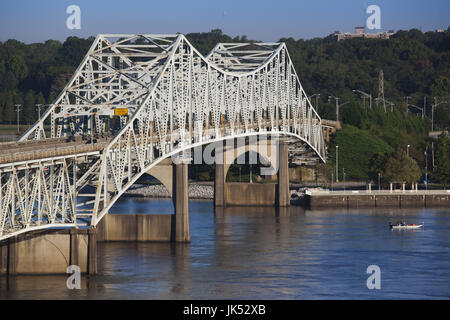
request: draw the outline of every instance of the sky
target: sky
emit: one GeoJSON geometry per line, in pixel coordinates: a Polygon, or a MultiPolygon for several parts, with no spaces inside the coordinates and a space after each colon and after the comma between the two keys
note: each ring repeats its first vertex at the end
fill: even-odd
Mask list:
{"type": "Polygon", "coordinates": [[[379,0],[375,1],[357,0],[314,0],[310,1],[296,0],[238,0],[191,0],[111,0],[107,1],[91,0],[0,0],[0,42],[12,38],[28,43],[41,42],[50,39],[63,41],[69,36],[87,37],[103,33],[164,33],[171,34],[176,33],[205,32],[218,28],[230,36],[245,35],[250,39],[271,42],[275,42],[284,37],[309,39],[315,37],[324,37],[338,30],[342,32],[353,32],[355,26],[364,26],[370,14],[366,14],[366,9],[370,4],[380,6],[381,16],[381,29],[367,32],[383,32],[392,29],[396,31],[417,28],[424,32],[439,29],[447,29],[450,25],[450,0],[379,0]],[[65,12],[69,5],[78,5],[81,13],[80,29],[67,29],[66,22],[70,15],[65,12]]]}

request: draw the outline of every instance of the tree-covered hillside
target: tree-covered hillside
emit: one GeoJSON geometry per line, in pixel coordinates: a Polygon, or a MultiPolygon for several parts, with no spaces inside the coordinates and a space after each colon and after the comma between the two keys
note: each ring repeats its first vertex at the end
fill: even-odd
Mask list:
{"type": "MultiPolygon", "coordinates": [[[[310,99],[322,117],[334,120],[336,116],[335,96],[339,98],[339,120],[345,124],[343,129],[333,138],[330,149],[330,164],[334,162],[335,145],[339,144],[340,150],[349,149],[349,154],[342,153],[343,157],[340,162],[347,170],[349,179],[374,179],[369,172],[374,172],[373,164],[378,161],[377,154],[382,153],[402,157],[398,150],[404,150],[409,145],[408,152],[417,162],[422,171],[432,166],[430,155],[435,145],[427,138],[431,125],[432,114],[434,130],[450,129],[450,28],[443,32],[422,32],[416,29],[396,32],[389,40],[357,38],[337,42],[333,36],[308,40],[287,38],[279,39],[286,44],[300,79],[308,95],[321,94],[310,99]],[[384,98],[395,105],[387,104],[386,112],[375,100],[378,95],[380,69],[384,74],[384,98]],[[368,99],[364,100],[353,90],[358,90],[372,95],[372,110],[368,99]],[[435,101],[439,104],[432,113],[432,105],[435,101]],[[424,105],[425,110],[423,119],[421,109],[424,105]],[[359,155],[351,158],[351,152],[359,155]],[[407,100],[411,107],[407,108],[407,100]]],[[[32,124],[38,116],[35,104],[51,104],[67,82],[86,53],[94,38],[83,39],[69,36],[63,43],[51,39],[43,43],[25,44],[15,40],[0,42],[0,123],[7,124],[16,122],[15,104],[23,105],[19,120],[23,124],[32,124]]],[[[202,54],[206,54],[219,42],[249,42],[246,36],[232,38],[217,29],[210,32],[186,34],[187,38],[202,54]]],[[[443,155],[447,149],[441,139],[439,152],[435,155],[449,159],[443,155]]],[[[440,163],[438,158],[434,163],[440,163]]]]}

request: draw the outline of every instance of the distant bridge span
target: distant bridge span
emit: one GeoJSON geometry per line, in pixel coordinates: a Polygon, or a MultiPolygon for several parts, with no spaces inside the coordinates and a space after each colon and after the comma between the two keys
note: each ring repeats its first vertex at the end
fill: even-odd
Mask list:
{"type": "Polygon", "coordinates": [[[143,34],[138,35],[106,34],[98,35],[74,75],[56,100],[36,123],[15,143],[0,144],[0,240],[19,234],[39,229],[88,225],[95,226],[119,197],[142,175],[165,158],[200,145],[240,137],[271,134],[291,136],[300,140],[316,154],[320,160],[325,161],[325,148],[320,117],[311,105],[301,85],[284,43],[220,43],[204,58],[182,34],[171,35],[143,34]]]}

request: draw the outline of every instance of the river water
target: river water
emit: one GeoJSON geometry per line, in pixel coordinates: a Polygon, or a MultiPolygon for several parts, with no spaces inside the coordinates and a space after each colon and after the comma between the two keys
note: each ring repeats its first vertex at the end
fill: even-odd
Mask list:
{"type": "MultiPolygon", "coordinates": [[[[66,287],[66,276],[22,276],[0,277],[0,298],[7,299],[450,299],[450,209],[384,209],[334,210],[312,211],[297,207],[279,210],[273,208],[241,207],[214,210],[212,201],[190,201],[191,244],[151,243],[98,243],[98,265],[100,274],[92,277],[82,276],[82,289],[69,291],[66,287]],[[412,223],[426,223],[423,229],[412,231],[397,231],[388,229],[388,221],[405,220],[412,223]],[[366,283],[370,274],[366,273],[368,265],[376,265],[380,267],[381,289],[368,290],[366,283]]],[[[170,200],[147,200],[128,198],[120,201],[112,208],[111,213],[170,213],[174,210],[170,200]]]]}

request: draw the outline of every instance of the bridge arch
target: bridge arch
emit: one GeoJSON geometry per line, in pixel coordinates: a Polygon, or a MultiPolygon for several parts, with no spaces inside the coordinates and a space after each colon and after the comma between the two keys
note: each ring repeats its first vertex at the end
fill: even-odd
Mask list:
{"type": "MultiPolygon", "coordinates": [[[[209,141],[205,141],[199,142],[189,146],[185,146],[174,151],[168,153],[153,162],[138,173],[129,181],[125,184],[123,189],[115,195],[109,200],[107,205],[99,213],[92,222],[92,225],[96,226],[112,206],[128,188],[134,184],[142,175],[150,171],[155,167],[173,157],[181,153],[190,149],[212,143],[218,142],[222,143],[227,140],[227,137],[222,137],[217,139],[212,139],[209,141]]],[[[242,137],[264,135],[273,134],[270,132],[266,132],[262,133],[258,132],[243,134],[236,137],[242,137]]],[[[303,138],[295,134],[283,133],[282,136],[293,137],[298,139],[306,143],[312,148],[307,141],[303,138]]],[[[243,147],[238,155],[246,152],[244,148],[243,147]]],[[[233,153],[233,162],[237,157],[233,153]]]]}

